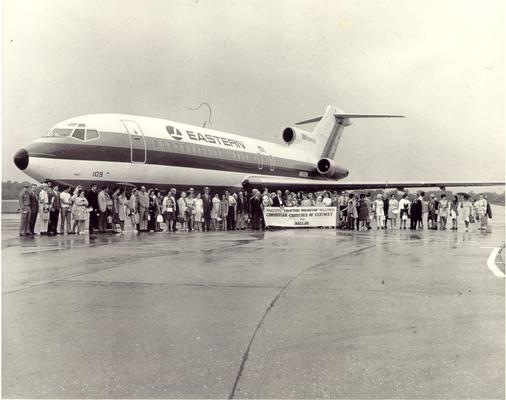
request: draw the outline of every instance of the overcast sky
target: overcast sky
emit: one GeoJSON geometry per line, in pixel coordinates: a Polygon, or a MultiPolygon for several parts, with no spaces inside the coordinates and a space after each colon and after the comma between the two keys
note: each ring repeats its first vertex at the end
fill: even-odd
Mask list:
{"type": "Polygon", "coordinates": [[[2,170],[3,180],[22,180],[27,178],[11,163],[14,152],[44,134],[58,121],[82,114],[112,112],[160,117],[201,126],[207,116],[206,110],[192,111],[186,109],[207,101],[212,107],[212,128],[279,142],[281,130],[297,121],[321,115],[329,103],[352,113],[388,113],[405,115],[406,119],[358,120],[346,129],[336,155],[338,163],[350,169],[349,180],[504,180],[506,120],[505,9],[501,1],[212,1],[45,0],[3,0],[3,151],[2,170]]]}

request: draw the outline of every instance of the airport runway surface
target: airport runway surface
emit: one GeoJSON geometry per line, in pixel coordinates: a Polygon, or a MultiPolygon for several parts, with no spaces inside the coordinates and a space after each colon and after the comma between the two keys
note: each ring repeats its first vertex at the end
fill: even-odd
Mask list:
{"type": "Polygon", "coordinates": [[[2,388],[4,397],[55,398],[490,398],[505,398],[505,279],[497,276],[504,272],[503,255],[495,250],[504,246],[504,209],[495,207],[491,233],[455,232],[395,230],[360,232],[326,230],[297,230],[194,233],[105,235],[22,238],[17,236],[17,216],[3,216],[2,227],[2,362],[2,388]]]}

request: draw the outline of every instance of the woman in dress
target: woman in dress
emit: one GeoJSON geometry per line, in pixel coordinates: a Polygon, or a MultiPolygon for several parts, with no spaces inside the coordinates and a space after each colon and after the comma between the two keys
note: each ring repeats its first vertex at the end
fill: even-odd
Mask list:
{"type": "Polygon", "coordinates": [[[195,217],[195,199],[193,189],[188,193],[190,194],[186,197],[187,211],[186,209],[187,215],[187,223],[188,231],[191,231],[195,228],[193,228],[195,217]]]}
{"type": "Polygon", "coordinates": [[[438,209],[438,216],[440,223],[440,230],[446,230],[446,226],[449,212],[449,203],[447,199],[446,200],[446,195],[442,194],[439,202],[438,209]]]}
{"type": "Polygon", "coordinates": [[[470,200],[468,195],[463,195],[463,200],[460,204],[460,209],[463,221],[465,222],[465,227],[466,227],[465,231],[468,232],[470,220],[473,213],[473,204],[470,200]]]}
{"type": "Polygon", "coordinates": [[[136,188],[133,188],[130,197],[128,201],[129,215],[130,215],[132,228],[137,230],[138,231],[140,230],[139,223],[138,205],[137,190],[136,188]]]}
{"type": "Polygon", "coordinates": [[[381,194],[377,194],[377,198],[373,204],[374,204],[374,212],[376,223],[377,229],[384,229],[384,216],[385,218],[384,210],[384,206],[383,199],[381,194]]]}
{"type": "Polygon", "coordinates": [[[221,212],[222,224],[222,228],[223,230],[227,230],[227,220],[229,209],[229,202],[226,195],[224,194],[222,195],[221,204],[221,212]]]}
{"type": "Polygon", "coordinates": [[[347,226],[348,230],[354,230],[355,228],[355,222],[358,218],[358,214],[356,206],[355,198],[353,193],[349,194],[349,199],[347,205],[347,226]]]}
{"type": "Polygon", "coordinates": [[[395,198],[395,194],[392,193],[389,200],[388,215],[388,217],[390,221],[390,225],[391,229],[396,228],[397,220],[397,218],[399,214],[399,201],[395,198]]]}
{"type": "Polygon", "coordinates": [[[221,220],[221,202],[219,198],[219,194],[217,193],[213,196],[212,203],[211,215],[213,230],[219,230],[219,223],[221,220]]]}
{"type": "Polygon", "coordinates": [[[117,200],[118,202],[118,216],[120,228],[122,235],[125,231],[125,222],[127,218],[127,213],[128,201],[125,195],[125,191],[122,187],[119,192],[117,200]]]}
{"type": "Polygon", "coordinates": [[[120,209],[119,201],[118,196],[119,198],[120,189],[119,187],[115,187],[113,192],[112,199],[112,229],[114,233],[121,233],[121,230],[118,230],[118,225],[120,225],[119,214],[119,207],[120,209]]]}
{"type": "Polygon", "coordinates": [[[311,202],[308,197],[304,192],[302,195],[301,207],[309,207],[311,206],[311,202]]]}
{"type": "Polygon", "coordinates": [[[78,222],[79,229],[78,234],[85,234],[85,224],[87,216],[87,212],[88,202],[86,198],[85,199],[85,194],[84,190],[80,190],[77,198],[75,199],[74,204],[76,210],[75,215],[76,219],[78,222]]]}
{"type": "Polygon", "coordinates": [[[182,191],[184,192],[181,192],[181,196],[178,201],[179,211],[179,221],[181,222],[181,226],[183,231],[188,231],[188,220],[187,205],[186,192],[182,191]]]}
{"type": "Polygon", "coordinates": [[[450,205],[450,214],[452,221],[452,226],[451,230],[457,230],[458,220],[458,211],[459,207],[458,196],[455,195],[450,205]]]}
{"type": "Polygon", "coordinates": [[[194,201],[194,208],[195,212],[194,217],[194,229],[198,231],[202,231],[203,206],[203,202],[200,191],[199,194],[198,192],[194,201]]]}
{"type": "Polygon", "coordinates": [[[359,229],[362,230],[367,230],[367,223],[369,216],[369,207],[365,197],[365,194],[361,193],[359,198],[358,205],[358,211],[359,225],[360,223],[359,229]]]}
{"type": "Polygon", "coordinates": [[[406,225],[409,215],[410,202],[407,198],[407,193],[402,194],[402,198],[399,202],[399,206],[400,214],[399,212],[400,218],[400,229],[406,229],[406,225]]]}
{"type": "Polygon", "coordinates": [[[163,222],[163,214],[162,209],[163,197],[160,191],[159,190],[155,190],[156,200],[156,228],[156,232],[162,232],[161,226],[161,222],[163,222]]]}
{"type": "Polygon", "coordinates": [[[147,228],[149,232],[155,232],[156,228],[156,224],[157,204],[156,197],[153,189],[149,189],[148,194],[148,224],[147,228]]]}
{"type": "Polygon", "coordinates": [[[173,197],[172,196],[172,192],[168,191],[162,202],[162,211],[164,214],[164,216],[166,224],[166,229],[167,233],[172,231],[172,226],[173,222],[175,219],[175,207],[176,205],[173,197]]]}
{"type": "Polygon", "coordinates": [[[480,221],[480,230],[487,230],[488,219],[487,210],[487,206],[488,204],[486,199],[485,199],[483,194],[479,194],[479,198],[475,203],[474,205],[476,209],[476,211],[480,221]]]}

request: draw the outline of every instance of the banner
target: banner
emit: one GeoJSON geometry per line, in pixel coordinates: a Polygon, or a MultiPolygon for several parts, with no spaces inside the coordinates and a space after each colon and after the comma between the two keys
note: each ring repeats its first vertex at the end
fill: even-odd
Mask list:
{"type": "Polygon", "coordinates": [[[337,207],[285,207],[281,208],[275,207],[266,207],[264,210],[264,215],[265,225],[269,227],[332,227],[336,226],[337,212],[337,207]]]}

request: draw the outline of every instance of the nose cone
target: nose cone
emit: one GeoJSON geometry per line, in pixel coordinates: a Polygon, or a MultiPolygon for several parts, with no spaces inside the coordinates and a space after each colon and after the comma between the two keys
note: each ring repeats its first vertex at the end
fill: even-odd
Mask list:
{"type": "Polygon", "coordinates": [[[15,165],[21,170],[25,170],[28,166],[29,162],[29,156],[27,150],[23,149],[19,149],[15,154],[13,160],[15,165]]]}

